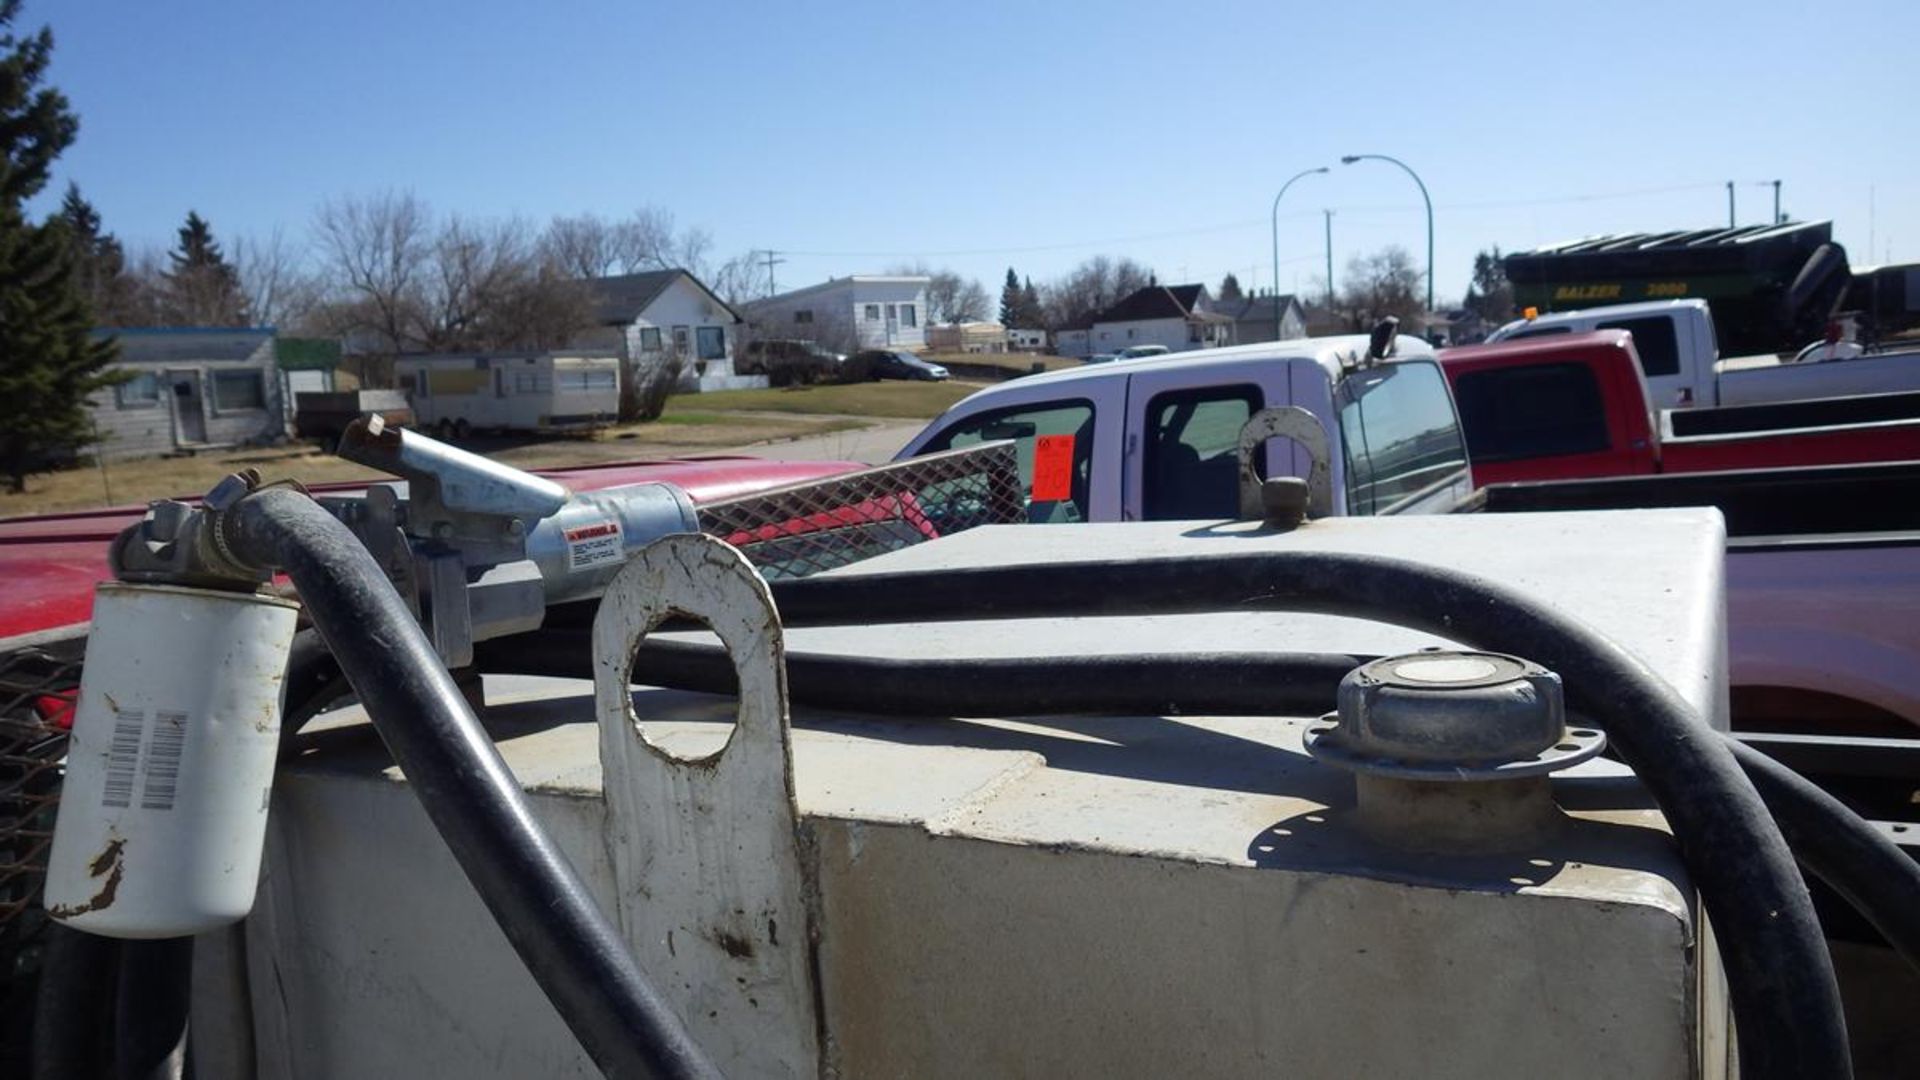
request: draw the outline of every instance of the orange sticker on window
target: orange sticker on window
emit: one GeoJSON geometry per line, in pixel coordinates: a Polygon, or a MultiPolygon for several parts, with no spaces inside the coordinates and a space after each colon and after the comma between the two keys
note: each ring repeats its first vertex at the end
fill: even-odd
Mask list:
{"type": "Polygon", "coordinates": [[[1069,500],[1072,496],[1072,476],[1074,460],[1074,435],[1039,435],[1035,444],[1032,492],[1031,499],[1037,502],[1069,500]]]}

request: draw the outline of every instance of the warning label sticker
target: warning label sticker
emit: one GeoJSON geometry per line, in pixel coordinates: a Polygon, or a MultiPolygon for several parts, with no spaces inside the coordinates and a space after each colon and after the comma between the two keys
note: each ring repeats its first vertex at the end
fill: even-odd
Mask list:
{"type": "Polygon", "coordinates": [[[623,560],[624,548],[620,524],[613,519],[577,526],[564,531],[568,555],[568,571],[573,572],[598,566],[619,563],[623,560]]]}
{"type": "Polygon", "coordinates": [[[1069,500],[1071,496],[1075,436],[1071,434],[1038,436],[1035,445],[1032,490],[1031,499],[1036,502],[1069,500]]]}

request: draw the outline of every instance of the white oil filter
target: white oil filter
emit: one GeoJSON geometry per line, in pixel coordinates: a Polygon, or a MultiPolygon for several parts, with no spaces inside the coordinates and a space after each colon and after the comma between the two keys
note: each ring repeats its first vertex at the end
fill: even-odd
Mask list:
{"type": "Polygon", "coordinates": [[[98,585],[44,894],[48,914],[79,930],[126,939],[192,935],[243,918],[252,906],[262,853],[271,783],[278,751],[282,684],[299,607],[290,601],[256,594],[112,582],[98,585]]]}

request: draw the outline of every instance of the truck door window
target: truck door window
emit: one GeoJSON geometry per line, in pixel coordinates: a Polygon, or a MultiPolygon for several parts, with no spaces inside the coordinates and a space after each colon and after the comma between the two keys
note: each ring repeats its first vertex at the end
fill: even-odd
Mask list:
{"type": "Polygon", "coordinates": [[[1604,451],[1610,446],[1604,407],[1598,382],[1591,368],[1580,364],[1566,363],[1484,370],[1462,374],[1454,381],[1454,390],[1471,460],[1491,462],[1604,451]]]}
{"type": "Polygon", "coordinates": [[[1033,523],[1066,523],[1087,521],[1094,421],[1094,405],[1084,399],[1019,406],[965,417],[942,431],[923,447],[923,453],[955,449],[990,441],[1011,439],[1015,442],[1023,491],[1028,493],[1028,520],[1033,523]],[[1073,437],[1070,477],[1071,495],[1067,500],[1032,501],[1035,441],[1040,435],[1065,435],[1073,437]]]}
{"type": "Polygon", "coordinates": [[[1235,517],[1238,507],[1237,444],[1240,430],[1251,415],[1263,406],[1264,397],[1256,385],[1241,384],[1168,392],[1153,396],[1147,407],[1143,467],[1142,513],[1145,520],[1185,520],[1235,517]]]}
{"type": "Polygon", "coordinates": [[[1392,512],[1397,502],[1453,477],[1466,466],[1466,457],[1452,400],[1436,365],[1425,361],[1408,361],[1359,371],[1344,380],[1336,393],[1346,474],[1345,480],[1349,514],[1362,515],[1392,512]]]}
{"type": "Polygon", "coordinates": [[[1617,320],[1598,323],[1596,329],[1624,330],[1631,333],[1643,372],[1648,378],[1680,374],[1680,367],[1674,320],[1661,316],[1617,320]]]}

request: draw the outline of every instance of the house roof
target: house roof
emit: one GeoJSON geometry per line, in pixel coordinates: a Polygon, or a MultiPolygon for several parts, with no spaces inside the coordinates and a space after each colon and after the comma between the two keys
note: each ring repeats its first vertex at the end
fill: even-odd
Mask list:
{"type": "Polygon", "coordinates": [[[640,317],[647,307],[678,280],[684,277],[710,298],[736,322],[741,321],[739,315],[689,271],[679,267],[645,272],[589,279],[586,283],[590,293],[596,322],[601,325],[628,324],[640,317]]]}
{"type": "Polygon", "coordinates": [[[1204,285],[1190,284],[1173,286],[1151,285],[1140,288],[1109,307],[1094,317],[1094,322],[1123,322],[1170,318],[1189,318],[1201,313],[1194,310],[1206,293],[1204,285]]]}
{"type": "Polygon", "coordinates": [[[1283,294],[1276,296],[1268,294],[1227,301],[1214,301],[1213,311],[1227,316],[1238,322],[1271,322],[1275,315],[1276,308],[1284,314],[1289,308],[1302,306],[1294,294],[1283,294]]]}
{"type": "Polygon", "coordinates": [[[164,328],[103,328],[93,332],[96,338],[117,339],[119,352],[117,362],[131,364],[202,361],[239,361],[248,359],[276,334],[272,329],[168,327],[164,328]]]}
{"type": "Polygon", "coordinates": [[[770,305],[782,304],[795,299],[836,288],[870,284],[893,284],[926,286],[931,280],[928,275],[853,274],[844,277],[830,278],[826,281],[755,300],[743,306],[755,309],[770,305]]]}

